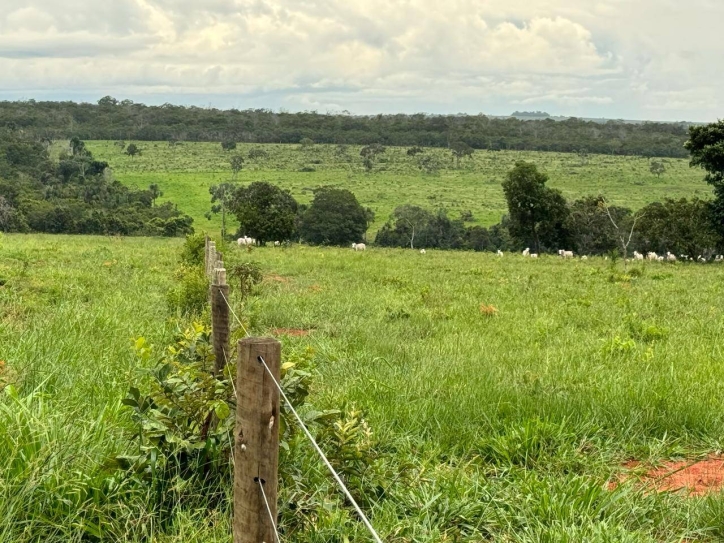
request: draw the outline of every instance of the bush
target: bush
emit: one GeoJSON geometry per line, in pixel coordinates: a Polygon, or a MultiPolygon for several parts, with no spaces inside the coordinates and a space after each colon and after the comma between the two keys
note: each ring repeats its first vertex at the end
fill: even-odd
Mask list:
{"type": "Polygon", "coordinates": [[[183,265],[175,272],[175,278],[178,284],[170,290],[167,295],[167,301],[170,308],[179,313],[185,315],[199,315],[203,313],[207,306],[209,287],[209,282],[204,269],[200,266],[191,267],[183,265]]]}
{"type": "Polygon", "coordinates": [[[190,266],[199,265],[203,265],[205,257],[205,241],[206,235],[202,233],[197,234],[192,234],[187,236],[181,254],[181,259],[183,263],[190,266]]]}

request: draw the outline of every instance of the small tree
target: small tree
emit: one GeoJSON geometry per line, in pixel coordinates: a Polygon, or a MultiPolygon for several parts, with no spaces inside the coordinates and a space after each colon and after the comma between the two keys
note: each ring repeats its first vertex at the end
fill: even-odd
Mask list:
{"type": "Polygon", "coordinates": [[[470,157],[474,154],[474,149],[464,142],[459,141],[451,144],[450,149],[456,162],[456,167],[459,167],[461,158],[470,157]]]}
{"type": "Polygon", "coordinates": [[[226,141],[221,142],[221,144],[222,150],[227,151],[231,151],[236,149],[237,145],[238,144],[234,141],[230,140],[226,141]]]}
{"type": "Polygon", "coordinates": [[[243,262],[232,267],[230,271],[230,276],[236,279],[239,283],[239,290],[242,300],[246,299],[253,291],[253,287],[261,282],[263,278],[263,275],[259,264],[255,262],[243,262]]]}
{"type": "Polygon", "coordinates": [[[138,155],[140,156],[141,154],[141,150],[136,144],[132,143],[128,145],[126,149],[125,154],[133,158],[134,157],[138,155]]]}
{"type": "Polygon", "coordinates": [[[303,150],[307,150],[313,147],[315,143],[312,139],[306,137],[304,138],[303,138],[299,141],[301,149],[303,150]]]}
{"type": "Polygon", "coordinates": [[[650,164],[650,172],[658,178],[666,171],[665,165],[660,161],[652,161],[650,164]]]}
{"type": "Polygon", "coordinates": [[[210,212],[205,213],[206,218],[210,220],[212,214],[217,214],[221,213],[222,222],[221,233],[222,239],[226,239],[227,232],[226,227],[226,212],[237,186],[232,183],[222,183],[218,185],[214,185],[209,188],[209,192],[211,195],[211,200],[212,206],[210,212]]]}
{"type": "Polygon", "coordinates": [[[151,193],[152,205],[155,206],[156,201],[159,197],[163,196],[163,192],[160,189],[160,188],[158,184],[151,184],[149,187],[149,192],[151,193]]]}
{"type": "Polygon", "coordinates": [[[437,174],[442,167],[441,161],[436,155],[427,154],[418,157],[417,161],[417,165],[420,170],[425,173],[430,174],[437,174]]]}
{"type": "Polygon", "coordinates": [[[231,158],[230,163],[232,174],[232,179],[234,182],[237,180],[239,172],[243,169],[244,160],[241,155],[236,155],[231,158]]]}
{"type": "Polygon", "coordinates": [[[386,148],[378,143],[368,145],[362,148],[360,152],[360,156],[362,157],[364,167],[368,172],[372,171],[377,156],[385,152],[386,148]]]}
{"type": "Polygon", "coordinates": [[[639,212],[633,215],[630,230],[620,221],[616,221],[612,215],[610,207],[604,198],[600,198],[600,204],[606,212],[616,232],[616,236],[621,247],[624,263],[624,272],[627,268],[628,248],[633,238],[634,233],[638,220],[644,215],[639,212]]]}
{"type": "Polygon", "coordinates": [[[85,147],[85,143],[77,137],[73,137],[70,141],[70,148],[72,156],[82,156],[88,153],[85,147]]]}

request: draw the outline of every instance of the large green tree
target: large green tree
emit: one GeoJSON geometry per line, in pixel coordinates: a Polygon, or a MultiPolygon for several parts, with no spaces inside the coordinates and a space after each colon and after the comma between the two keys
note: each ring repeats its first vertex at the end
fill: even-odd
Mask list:
{"type": "Polygon", "coordinates": [[[235,214],[240,224],[239,234],[249,236],[256,239],[258,243],[263,244],[269,241],[285,241],[291,239],[294,233],[295,221],[298,205],[296,201],[289,192],[267,182],[255,182],[246,187],[242,187],[236,190],[229,204],[229,210],[235,214]]]}
{"type": "Polygon", "coordinates": [[[724,120],[704,126],[690,127],[689,138],[684,147],[691,153],[691,167],[702,167],[707,173],[705,177],[706,181],[714,187],[715,199],[711,204],[711,219],[716,230],[721,238],[719,243],[724,245],[724,120]]]}
{"type": "Polygon", "coordinates": [[[509,226],[510,234],[520,242],[529,246],[537,252],[554,249],[570,242],[566,225],[569,214],[569,209],[560,191],[546,187],[548,176],[538,170],[534,164],[519,161],[514,168],[508,173],[503,183],[503,188],[508,207],[510,222],[509,226]]]}
{"type": "Polygon", "coordinates": [[[306,242],[323,245],[345,245],[362,241],[367,230],[368,224],[368,213],[359,203],[354,194],[347,190],[328,187],[324,187],[315,191],[313,201],[303,214],[300,227],[300,235],[306,242]]]}

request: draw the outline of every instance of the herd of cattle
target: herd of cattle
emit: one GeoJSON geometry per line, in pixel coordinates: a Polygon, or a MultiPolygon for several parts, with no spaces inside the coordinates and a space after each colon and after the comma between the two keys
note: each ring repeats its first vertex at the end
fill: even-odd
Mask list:
{"type": "MultiPolygon", "coordinates": [[[[649,252],[645,255],[634,250],[633,256],[633,260],[642,261],[646,260],[664,262],[675,262],[679,260],[686,261],[695,261],[704,263],[712,261],[719,263],[724,261],[724,255],[718,255],[707,258],[701,255],[695,259],[687,255],[679,255],[679,257],[669,252],[664,255],[659,255],[654,252],[649,252]]],[[[242,247],[256,245],[256,239],[250,237],[244,236],[237,239],[238,246],[242,247]]],[[[558,254],[561,258],[568,259],[574,258],[574,252],[566,250],[559,250],[558,254]]],[[[530,248],[526,248],[522,253],[522,256],[534,259],[538,258],[539,254],[530,252],[530,248]]],[[[362,243],[353,243],[351,247],[355,251],[366,251],[366,244],[362,243]]],[[[497,250],[496,254],[500,257],[505,256],[501,250],[497,250]]],[[[282,244],[278,241],[274,241],[274,246],[279,246],[282,244]]],[[[583,255],[580,260],[588,260],[587,256],[583,255]]],[[[424,248],[419,251],[422,254],[427,254],[424,248]]],[[[603,258],[608,259],[608,257],[603,258]]]]}

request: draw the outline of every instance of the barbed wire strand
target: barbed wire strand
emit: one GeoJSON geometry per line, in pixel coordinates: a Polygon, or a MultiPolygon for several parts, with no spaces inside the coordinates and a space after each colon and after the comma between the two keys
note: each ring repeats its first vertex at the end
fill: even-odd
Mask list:
{"type": "Polygon", "coordinates": [[[274,533],[275,537],[277,543],[280,543],[280,539],[278,533],[278,531],[275,519],[273,517],[267,497],[265,492],[263,486],[262,480],[257,476],[256,481],[258,482],[264,501],[270,520],[274,529],[274,533]]]}
{"type": "Polygon", "coordinates": [[[365,526],[369,531],[377,543],[382,543],[382,541],[372,525],[348,489],[339,475],[333,467],[315,440],[297,412],[287,397],[281,386],[267,365],[263,357],[259,355],[258,359],[263,365],[299,424],[305,434],[340,487],[343,492],[354,508],[365,526]]]}
{"type": "Polygon", "coordinates": [[[237,315],[229,302],[220,289],[219,293],[222,297],[229,308],[232,314],[236,320],[243,330],[246,336],[250,335],[245,327],[237,315]]]}

